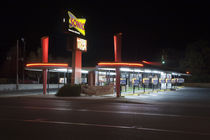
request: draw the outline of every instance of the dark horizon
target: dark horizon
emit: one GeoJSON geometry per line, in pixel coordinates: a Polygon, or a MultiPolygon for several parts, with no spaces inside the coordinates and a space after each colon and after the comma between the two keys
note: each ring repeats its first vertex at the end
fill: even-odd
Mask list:
{"type": "MultiPolygon", "coordinates": [[[[78,18],[86,18],[86,23],[85,27],[86,31],[86,38],[88,41],[87,53],[83,53],[83,66],[94,65],[100,61],[110,61],[114,60],[113,47],[113,35],[119,32],[123,32],[122,57],[122,61],[140,61],[144,60],[153,61],[160,61],[161,50],[167,50],[169,55],[175,55],[173,52],[177,53],[178,58],[184,57],[185,49],[187,45],[199,40],[209,40],[209,30],[208,26],[210,22],[208,15],[208,8],[209,4],[198,1],[187,1],[174,3],[170,2],[166,2],[162,3],[156,2],[147,3],[143,2],[133,3],[127,3],[123,2],[111,5],[109,2],[102,2],[102,4],[94,2],[86,2],[82,4],[68,2],[54,3],[49,4],[49,2],[42,5],[38,3],[32,6],[27,3],[10,1],[1,8],[1,41],[0,45],[1,49],[1,60],[5,55],[6,51],[7,53],[10,47],[15,46],[17,38],[24,37],[27,44],[27,51],[35,51],[40,45],[40,38],[45,35],[62,37],[59,33],[61,31],[62,13],[63,10],[69,10],[78,18]]],[[[58,50],[65,47],[62,43],[57,45],[53,44],[54,48],[49,48],[58,50]]],[[[64,52],[60,51],[62,57],[64,52]]]]}

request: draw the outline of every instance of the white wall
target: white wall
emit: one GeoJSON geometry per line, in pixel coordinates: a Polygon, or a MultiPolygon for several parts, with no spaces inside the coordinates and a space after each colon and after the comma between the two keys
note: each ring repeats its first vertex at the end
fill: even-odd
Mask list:
{"type": "MultiPolygon", "coordinates": [[[[43,89],[43,84],[19,84],[19,90],[28,90],[39,89],[43,89]]],[[[0,84],[0,91],[12,90],[16,90],[16,84],[0,84]]],[[[51,84],[50,83],[49,88],[58,88],[58,84],[51,84]]],[[[63,84],[59,84],[59,88],[63,86],[63,84]]]]}

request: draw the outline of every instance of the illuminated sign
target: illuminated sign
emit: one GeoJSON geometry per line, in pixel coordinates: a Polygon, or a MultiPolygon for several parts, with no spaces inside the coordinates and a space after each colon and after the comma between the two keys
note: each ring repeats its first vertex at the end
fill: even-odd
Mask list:
{"type": "Polygon", "coordinates": [[[182,78],[178,78],[177,81],[177,83],[184,83],[184,79],[182,78]]]}
{"type": "Polygon", "coordinates": [[[86,19],[82,18],[77,18],[69,11],[68,10],[69,20],[69,28],[74,28],[78,31],[84,36],[85,36],[85,30],[84,26],[85,26],[86,19]]]}
{"type": "Polygon", "coordinates": [[[66,83],[67,83],[67,78],[59,78],[59,83],[63,83],[61,84],[66,83]]]}
{"type": "Polygon", "coordinates": [[[166,83],[171,83],[171,79],[166,79],[166,83]]]}
{"type": "Polygon", "coordinates": [[[120,81],[120,85],[126,85],[126,79],[121,78],[120,81]]]}
{"type": "Polygon", "coordinates": [[[77,49],[78,49],[82,51],[87,51],[87,40],[83,39],[77,37],[77,49]]]}
{"type": "Polygon", "coordinates": [[[161,79],[163,78],[159,79],[159,83],[165,83],[165,79],[161,79]]]}
{"type": "Polygon", "coordinates": [[[149,83],[149,78],[143,78],[143,84],[148,85],[149,83]]]}
{"type": "Polygon", "coordinates": [[[159,84],[158,83],[158,79],[156,78],[152,78],[152,83],[155,85],[159,84]]]}
{"type": "Polygon", "coordinates": [[[138,86],[140,82],[138,81],[140,80],[134,80],[134,86],[138,86]]]}
{"type": "Polygon", "coordinates": [[[172,85],[173,84],[177,82],[177,80],[178,79],[174,78],[172,79],[171,80],[172,85]]]}

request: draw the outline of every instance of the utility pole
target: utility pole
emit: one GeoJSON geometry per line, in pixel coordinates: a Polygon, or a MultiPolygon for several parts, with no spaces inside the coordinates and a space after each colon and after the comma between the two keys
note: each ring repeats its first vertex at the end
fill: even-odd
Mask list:
{"type": "Polygon", "coordinates": [[[19,83],[18,74],[18,70],[19,66],[18,68],[19,58],[19,40],[17,40],[17,48],[16,52],[17,50],[16,55],[16,90],[20,89],[19,88],[19,83]]]}
{"type": "Polygon", "coordinates": [[[21,39],[23,42],[23,48],[22,61],[22,75],[23,85],[24,83],[24,73],[25,59],[25,42],[24,38],[21,38],[21,39]]]}

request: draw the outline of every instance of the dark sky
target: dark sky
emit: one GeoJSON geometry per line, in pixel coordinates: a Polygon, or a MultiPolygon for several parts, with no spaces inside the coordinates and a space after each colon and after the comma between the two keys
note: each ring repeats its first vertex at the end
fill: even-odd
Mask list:
{"type": "MultiPolygon", "coordinates": [[[[161,50],[165,49],[169,51],[169,55],[179,56],[183,56],[186,45],[193,42],[201,39],[205,40],[209,40],[210,11],[208,2],[194,1],[176,1],[172,2],[148,1],[107,1],[80,1],[77,3],[70,1],[64,1],[54,2],[46,1],[42,2],[20,1],[11,0],[6,3],[1,3],[0,14],[0,35],[1,59],[5,56],[5,52],[15,45],[17,38],[24,37],[27,43],[27,51],[36,50],[36,48],[40,46],[40,37],[45,35],[53,36],[62,40],[62,35],[57,32],[61,30],[62,12],[64,10],[69,10],[78,18],[82,17],[86,18],[86,37],[88,41],[88,51],[83,54],[83,64],[87,66],[91,65],[93,66],[100,61],[110,61],[114,60],[113,47],[113,37],[114,33],[123,32],[122,60],[127,61],[139,61],[144,60],[159,61],[161,50]]],[[[53,50],[64,50],[66,56],[70,53],[65,51],[63,43],[54,42],[50,49],[53,50]]],[[[62,56],[62,51],[60,52],[62,56]]]]}

